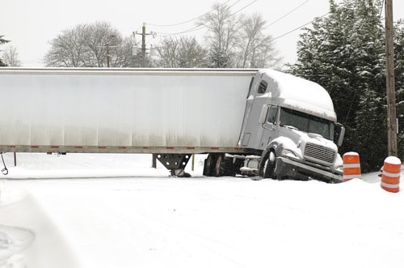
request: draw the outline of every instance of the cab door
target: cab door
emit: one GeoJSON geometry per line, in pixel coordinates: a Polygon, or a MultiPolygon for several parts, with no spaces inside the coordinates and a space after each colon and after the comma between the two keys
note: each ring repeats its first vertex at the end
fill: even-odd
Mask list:
{"type": "Polygon", "coordinates": [[[264,150],[267,146],[273,139],[277,138],[279,134],[278,125],[278,106],[272,105],[268,105],[266,118],[262,124],[263,130],[260,143],[260,149],[264,150]]]}

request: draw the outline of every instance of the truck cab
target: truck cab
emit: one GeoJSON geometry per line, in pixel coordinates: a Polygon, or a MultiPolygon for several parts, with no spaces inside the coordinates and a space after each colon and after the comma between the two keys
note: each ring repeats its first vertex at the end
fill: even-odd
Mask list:
{"type": "Polygon", "coordinates": [[[272,70],[260,70],[252,80],[246,102],[246,106],[240,138],[239,145],[262,157],[253,159],[247,159],[241,171],[248,174],[254,173],[262,176],[280,179],[289,178],[306,180],[315,179],[331,182],[338,182],[342,180],[342,160],[338,152],[338,146],[342,143],[344,129],[338,124],[332,101],[327,91],[318,84],[287,74],[272,70]]]}

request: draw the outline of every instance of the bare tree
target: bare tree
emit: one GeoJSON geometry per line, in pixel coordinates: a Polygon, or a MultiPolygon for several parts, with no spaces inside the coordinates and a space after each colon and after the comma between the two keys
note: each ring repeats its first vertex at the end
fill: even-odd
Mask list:
{"type": "MultiPolygon", "coordinates": [[[[110,51],[111,55],[111,66],[130,67],[141,67],[141,56],[139,55],[133,56],[134,50],[134,46],[136,46],[133,39],[131,37],[127,37],[120,41],[120,45],[118,46],[112,46],[110,51]]],[[[150,61],[148,57],[146,57],[146,66],[151,66],[150,61]]]]}
{"type": "Polygon", "coordinates": [[[91,24],[80,24],[71,29],[64,30],[60,35],[50,41],[51,47],[44,57],[45,66],[60,67],[128,67],[133,66],[134,62],[132,55],[132,42],[131,38],[123,38],[119,32],[108,23],[104,22],[98,22],[91,24]]]}
{"type": "Polygon", "coordinates": [[[116,62],[115,55],[116,48],[120,46],[122,42],[122,38],[121,34],[108,23],[102,22],[97,22],[94,24],[88,25],[86,31],[87,41],[86,43],[88,51],[86,54],[88,62],[92,62],[93,65],[97,67],[109,67],[112,65],[111,62],[116,62]]]}
{"type": "Polygon", "coordinates": [[[203,67],[207,67],[207,61],[206,56],[207,52],[197,41],[194,37],[185,37],[175,38],[169,37],[171,38],[166,38],[161,41],[156,48],[158,56],[158,58],[156,61],[156,66],[170,68],[182,68],[203,67]]]}
{"type": "Polygon", "coordinates": [[[16,48],[12,46],[8,46],[3,52],[2,57],[5,64],[11,67],[17,67],[21,66],[21,61],[19,60],[19,56],[16,48]]]}
{"type": "Polygon", "coordinates": [[[234,57],[234,50],[239,40],[239,36],[240,20],[241,16],[237,16],[231,12],[230,7],[224,4],[214,4],[212,11],[203,16],[198,22],[197,25],[204,26],[208,29],[207,37],[211,62],[212,67],[231,67],[234,65],[231,61],[234,57]]]}
{"type": "Polygon", "coordinates": [[[278,55],[280,54],[274,47],[274,43],[272,37],[263,33],[265,29],[266,21],[262,18],[261,14],[255,13],[250,16],[242,18],[240,33],[236,62],[236,67],[247,68],[261,68],[270,67],[277,68],[280,63],[281,59],[278,55]]]}
{"type": "Polygon", "coordinates": [[[278,55],[278,51],[275,50],[272,36],[264,34],[266,22],[260,14],[256,13],[249,16],[237,15],[231,11],[231,6],[224,4],[214,4],[212,11],[203,16],[197,24],[201,26],[205,26],[208,30],[207,36],[211,66],[216,68],[225,67],[257,68],[262,67],[271,67],[275,68],[279,67],[281,59],[278,55]]]}
{"type": "Polygon", "coordinates": [[[71,29],[63,30],[62,33],[52,40],[50,41],[51,49],[45,54],[44,61],[46,66],[59,67],[84,67],[88,64],[90,67],[92,64],[87,63],[83,56],[87,51],[88,49],[86,44],[87,40],[86,33],[88,25],[82,24],[71,29]]]}
{"type": "Polygon", "coordinates": [[[156,60],[156,65],[160,67],[169,68],[173,68],[178,67],[178,48],[179,44],[177,39],[173,38],[164,38],[155,49],[156,49],[159,59],[156,60]]]}
{"type": "Polygon", "coordinates": [[[180,44],[179,49],[180,63],[180,67],[185,67],[189,68],[194,67],[207,67],[207,50],[201,46],[198,42],[195,37],[183,37],[179,40],[180,44]]]}

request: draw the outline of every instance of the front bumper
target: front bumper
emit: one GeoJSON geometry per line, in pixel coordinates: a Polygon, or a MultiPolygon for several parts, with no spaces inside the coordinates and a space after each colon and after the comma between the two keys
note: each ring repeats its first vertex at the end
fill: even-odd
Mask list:
{"type": "Polygon", "coordinates": [[[282,157],[278,157],[276,161],[276,167],[274,171],[276,177],[281,179],[284,178],[291,178],[301,180],[307,180],[314,179],[327,182],[342,182],[343,176],[342,178],[342,173],[335,173],[312,166],[306,164],[301,162],[294,161],[288,158],[282,157]]]}

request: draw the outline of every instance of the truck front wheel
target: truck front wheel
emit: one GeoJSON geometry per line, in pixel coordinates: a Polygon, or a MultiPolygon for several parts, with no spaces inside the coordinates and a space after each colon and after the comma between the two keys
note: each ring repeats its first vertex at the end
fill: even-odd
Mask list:
{"type": "Polygon", "coordinates": [[[263,178],[271,178],[276,179],[274,172],[276,165],[276,156],[274,152],[272,151],[270,151],[267,158],[265,159],[263,169],[262,175],[263,173],[263,178]]]}

